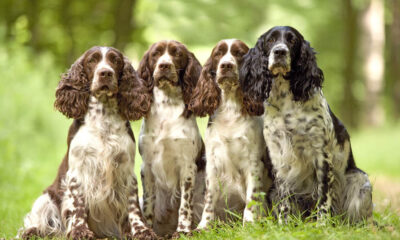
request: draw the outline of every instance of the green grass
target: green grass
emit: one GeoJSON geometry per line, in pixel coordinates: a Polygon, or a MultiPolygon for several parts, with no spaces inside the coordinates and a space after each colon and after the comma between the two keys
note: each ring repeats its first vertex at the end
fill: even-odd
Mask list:
{"type": "MultiPolygon", "coordinates": [[[[57,173],[57,169],[66,151],[66,139],[68,127],[73,120],[69,120],[53,109],[54,95],[54,90],[58,83],[60,72],[53,67],[51,58],[45,55],[37,58],[33,62],[23,50],[16,49],[13,53],[14,57],[8,56],[5,50],[0,46],[0,70],[3,80],[0,85],[0,165],[0,238],[10,239],[16,235],[17,231],[22,225],[24,216],[30,209],[34,201],[47,186],[51,184],[57,173]]],[[[315,222],[307,223],[300,221],[284,226],[280,226],[270,219],[265,219],[261,222],[243,227],[237,222],[233,227],[224,225],[214,230],[200,234],[195,234],[194,239],[273,239],[277,238],[292,239],[314,239],[325,238],[329,239],[348,238],[354,239],[377,238],[399,238],[400,225],[398,216],[392,212],[400,207],[392,206],[391,210],[385,211],[381,209],[373,214],[376,225],[367,224],[362,226],[352,227],[345,225],[318,227],[315,222]]],[[[380,128],[351,133],[353,149],[357,164],[370,175],[371,179],[380,176],[388,176],[394,182],[399,184],[400,170],[400,152],[398,148],[400,141],[400,125],[391,125],[380,128]]],[[[204,118],[198,120],[200,131],[204,132],[208,120],[204,118]]],[[[141,122],[131,123],[137,140],[141,122]]],[[[141,161],[141,157],[137,153],[135,171],[138,176],[141,161]]],[[[375,189],[376,193],[381,190],[375,189]]]]}

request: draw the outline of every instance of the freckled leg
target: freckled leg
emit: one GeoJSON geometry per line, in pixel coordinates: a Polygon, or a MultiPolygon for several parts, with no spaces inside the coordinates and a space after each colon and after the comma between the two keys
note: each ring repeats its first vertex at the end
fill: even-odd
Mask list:
{"type": "Polygon", "coordinates": [[[149,227],[153,226],[154,207],[155,197],[155,181],[154,176],[151,170],[151,167],[144,163],[141,173],[143,188],[143,214],[146,221],[149,227]]]}
{"type": "Polygon", "coordinates": [[[197,169],[196,165],[194,164],[189,165],[186,170],[181,171],[180,186],[181,198],[179,210],[179,214],[177,232],[189,233],[191,230],[192,221],[193,217],[193,195],[194,189],[193,189],[195,181],[195,176],[197,169]]]}
{"type": "Polygon", "coordinates": [[[277,206],[278,210],[278,220],[279,224],[283,224],[283,223],[287,224],[288,217],[290,212],[291,212],[290,193],[287,192],[287,188],[284,185],[282,180],[278,179],[276,179],[276,186],[278,190],[279,202],[277,206]]]}
{"type": "Polygon", "coordinates": [[[138,196],[137,181],[135,177],[133,177],[130,185],[130,189],[128,201],[128,214],[129,222],[131,229],[130,236],[129,234],[128,238],[141,239],[158,239],[157,235],[151,229],[146,226],[143,220],[142,215],[140,210],[138,196]]]}
{"type": "Polygon", "coordinates": [[[249,174],[247,177],[246,196],[246,206],[244,210],[243,221],[246,222],[253,222],[254,220],[254,216],[256,212],[257,206],[254,205],[250,207],[248,206],[251,201],[262,201],[257,194],[259,194],[261,187],[261,182],[262,174],[261,169],[263,169],[263,165],[261,161],[256,161],[252,162],[250,167],[251,167],[249,174]]]}
{"type": "Polygon", "coordinates": [[[94,233],[89,229],[87,221],[87,212],[85,208],[85,199],[80,188],[80,184],[77,182],[76,178],[72,177],[73,178],[68,179],[67,185],[67,189],[65,193],[66,197],[65,201],[69,202],[71,204],[68,204],[69,208],[63,209],[63,217],[65,224],[66,222],[67,229],[66,231],[68,239],[94,239],[94,233]]]}
{"type": "Polygon", "coordinates": [[[215,219],[215,206],[217,201],[219,197],[218,187],[218,183],[213,171],[207,168],[206,183],[206,190],[205,199],[204,201],[205,205],[203,211],[201,220],[198,226],[197,225],[197,229],[202,230],[200,229],[205,229],[209,223],[211,221],[215,219]]]}
{"type": "Polygon", "coordinates": [[[318,184],[318,219],[321,219],[325,215],[330,213],[331,208],[332,204],[332,200],[334,196],[332,190],[332,185],[334,181],[333,167],[331,161],[329,161],[328,154],[324,153],[321,155],[315,161],[317,171],[316,172],[318,184]]]}

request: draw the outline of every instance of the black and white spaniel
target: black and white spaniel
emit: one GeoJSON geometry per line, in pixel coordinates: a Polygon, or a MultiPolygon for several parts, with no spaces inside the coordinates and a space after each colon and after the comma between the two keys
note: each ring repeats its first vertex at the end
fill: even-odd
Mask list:
{"type": "Polygon", "coordinates": [[[206,169],[206,184],[205,205],[198,229],[203,229],[207,227],[208,223],[216,217],[224,220],[227,213],[223,211],[226,207],[231,211],[238,211],[243,212],[243,221],[254,221],[255,206],[249,207],[250,201],[258,199],[260,191],[267,192],[271,183],[268,179],[268,173],[263,161],[265,161],[267,156],[266,146],[262,132],[262,118],[258,116],[252,116],[248,113],[249,109],[247,103],[243,101],[243,96],[239,81],[239,67],[242,63],[242,59],[249,49],[246,44],[239,40],[233,39],[221,40],[213,49],[211,55],[203,67],[201,75],[193,94],[192,100],[189,109],[199,116],[210,115],[205,135],[205,143],[207,164],[206,169]]]}
{"type": "Polygon", "coordinates": [[[128,60],[116,49],[108,47],[93,47],[83,54],[62,77],[56,91],[55,108],[69,118],[74,119],[69,131],[67,140],[68,150],[60,166],[55,180],[35,202],[31,211],[25,218],[21,237],[25,238],[50,236],[65,237],[72,239],[121,238],[156,239],[155,233],[144,224],[139,206],[137,182],[134,172],[135,140],[128,120],[138,120],[150,110],[151,97],[146,86],[138,76],[128,60]]]}
{"type": "Polygon", "coordinates": [[[195,117],[188,108],[189,101],[192,95],[192,91],[198,80],[201,70],[201,66],[193,53],[189,52],[184,45],[176,41],[160,41],[152,45],[141,60],[138,70],[139,75],[146,81],[152,92],[152,103],[150,112],[144,119],[141,129],[139,143],[139,150],[143,160],[142,169],[143,195],[143,210],[147,223],[153,227],[156,233],[162,236],[173,233],[189,233],[200,217],[203,198],[204,184],[203,169],[205,164],[203,159],[204,147],[195,117]]]}
{"type": "Polygon", "coordinates": [[[264,116],[264,135],[271,158],[275,180],[275,189],[271,193],[271,199],[278,203],[280,220],[286,219],[287,214],[297,211],[308,212],[317,207],[319,219],[329,213],[336,215],[343,214],[353,222],[359,221],[372,215],[372,188],[367,175],[356,166],[352,153],[349,135],[343,125],[332,112],[322,92],[323,72],[318,68],[314,51],[309,44],[297,30],[291,27],[274,27],[260,37],[255,46],[246,55],[240,71],[240,80],[243,86],[244,98],[258,108],[264,102],[265,111],[264,116]]]}

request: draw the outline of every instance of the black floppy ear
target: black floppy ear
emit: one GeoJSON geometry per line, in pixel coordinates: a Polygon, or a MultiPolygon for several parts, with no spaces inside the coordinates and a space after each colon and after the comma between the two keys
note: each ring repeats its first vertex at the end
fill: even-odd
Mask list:
{"type": "Polygon", "coordinates": [[[243,93],[243,97],[244,107],[247,113],[251,115],[259,115],[263,114],[264,110],[263,104],[264,100],[268,98],[268,96],[272,79],[272,76],[268,69],[268,58],[263,50],[263,43],[265,37],[261,36],[257,43],[255,47],[250,49],[248,53],[244,56],[243,61],[240,68],[240,83],[243,93]]]}
{"type": "Polygon", "coordinates": [[[315,53],[314,49],[310,46],[309,41],[303,40],[300,50],[298,59],[292,62],[292,70],[290,74],[290,86],[294,96],[294,100],[299,101],[306,101],[310,97],[311,91],[315,88],[321,88],[323,83],[324,77],[322,70],[318,66],[316,60],[315,53]]]}

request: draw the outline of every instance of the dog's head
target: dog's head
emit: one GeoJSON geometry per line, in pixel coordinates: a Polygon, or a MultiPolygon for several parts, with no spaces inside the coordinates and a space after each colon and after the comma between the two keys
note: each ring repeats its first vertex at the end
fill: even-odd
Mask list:
{"type": "Polygon", "coordinates": [[[117,98],[119,114],[126,120],[136,120],[142,117],[149,111],[151,103],[151,97],[147,88],[142,79],[140,79],[127,58],[117,49],[109,47],[101,47],[95,46],[88,50],[72,64],[71,68],[63,75],[56,90],[56,95],[55,108],[68,117],[77,119],[83,118],[88,109],[89,96],[92,96],[101,101],[106,101],[111,98],[117,98]]]}
{"type": "Polygon", "coordinates": [[[251,49],[246,55],[240,72],[245,94],[258,104],[268,98],[273,79],[280,75],[290,82],[291,91],[293,92],[294,100],[299,101],[304,101],[308,99],[310,95],[310,90],[315,87],[321,87],[324,78],[323,73],[317,65],[314,50],[299,32],[294,28],[287,26],[279,26],[271,29],[259,37],[255,47],[251,49]]]}
{"type": "Polygon", "coordinates": [[[170,41],[161,41],[153,44],[145,54],[140,63],[138,70],[139,76],[145,80],[152,91],[155,85],[159,89],[167,91],[173,91],[179,88],[182,90],[182,94],[183,100],[186,106],[184,114],[187,118],[190,114],[187,107],[191,98],[193,88],[195,87],[201,71],[201,65],[192,52],[188,51],[185,45],[177,41],[172,40],[170,41]]]}

